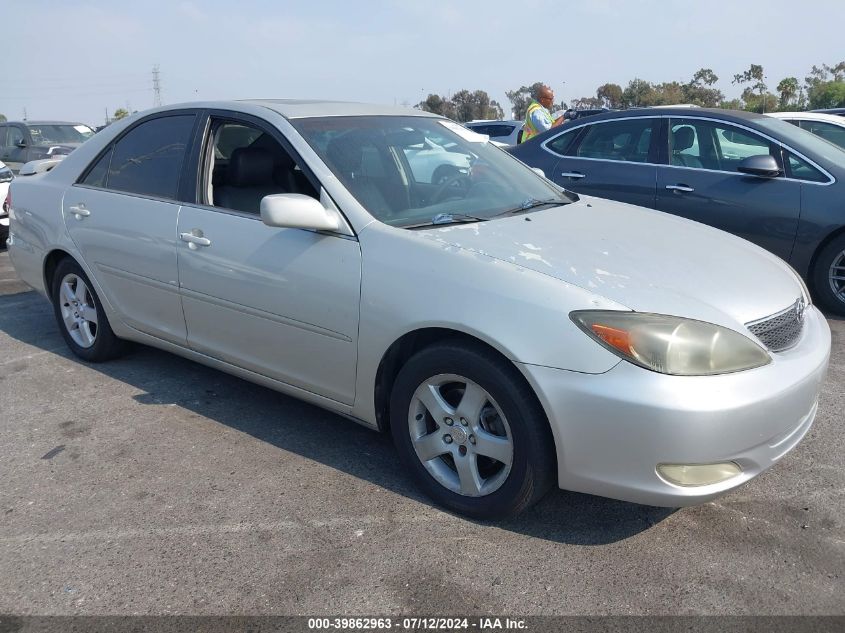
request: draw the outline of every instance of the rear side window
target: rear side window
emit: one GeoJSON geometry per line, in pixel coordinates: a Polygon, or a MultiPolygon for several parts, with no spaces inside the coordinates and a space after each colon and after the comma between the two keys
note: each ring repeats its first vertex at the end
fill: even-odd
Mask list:
{"type": "MultiPolygon", "coordinates": [[[[196,117],[192,114],[158,118],[140,124],[119,140],[113,148],[106,184],[107,189],[157,197],[173,199],[177,194],[182,164],[196,117]]],[[[98,171],[99,162],[88,176],[98,171]]]]}
{"type": "Polygon", "coordinates": [[[591,125],[579,146],[575,155],[579,157],[619,161],[636,162],[647,162],[648,158],[652,128],[652,119],[628,119],[591,125]]]}
{"type": "Polygon", "coordinates": [[[575,128],[560,135],[547,143],[547,148],[560,155],[565,155],[572,142],[578,135],[581,128],[575,128]]]}
{"type": "Polygon", "coordinates": [[[828,122],[818,121],[802,120],[800,127],[844,149],[845,149],[845,127],[832,124],[828,122]]]}

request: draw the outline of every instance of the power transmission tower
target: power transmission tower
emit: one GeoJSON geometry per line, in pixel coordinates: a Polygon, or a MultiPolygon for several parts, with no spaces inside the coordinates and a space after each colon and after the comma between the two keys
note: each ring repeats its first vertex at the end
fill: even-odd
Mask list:
{"type": "Polygon", "coordinates": [[[161,88],[160,77],[159,64],[154,65],[152,73],[153,77],[154,103],[154,106],[157,107],[162,105],[161,94],[161,88]]]}

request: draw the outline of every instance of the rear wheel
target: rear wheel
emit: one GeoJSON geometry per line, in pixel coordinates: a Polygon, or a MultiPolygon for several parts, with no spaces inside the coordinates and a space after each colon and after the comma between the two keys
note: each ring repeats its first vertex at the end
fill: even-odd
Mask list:
{"type": "Polygon", "coordinates": [[[53,279],[52,291],[54,311],[56,319],[63,337],[74,354],[87,361],[96,362],[105,361],[120,355],[124,349],[124,344],[113,332],[100,302],[89,279],[77,262],[68,258],[58,264],[53,279]]]}
{"type": "Polygon", "coordinates": [[[525,382],[510,363],[486,349],[455,343],[444,343],[420,351],[408,361],[397,376],[391,399],[391,430],[396,446],[417,482],[434,501],[452,510],[476,518],[500,518],[517,514],[539,500],[553,484],[555,476],[553,442],[545,415],[525,382]]]}
{"type": "Polygon", "coordinates": [[[813,272],[813,285],[818,302],[829,310],[840,315],[845,315],[845,235],[840,235],[824,248],[819,254],[813,272]]]}

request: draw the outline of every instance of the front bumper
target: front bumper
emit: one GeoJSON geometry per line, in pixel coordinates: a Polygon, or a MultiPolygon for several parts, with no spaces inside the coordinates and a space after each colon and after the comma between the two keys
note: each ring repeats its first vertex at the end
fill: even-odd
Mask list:
{"type": "Polygon", "coordinates": [[[649,505],[680,507],[706,502],[758,475],[778,461],[804,437],[815,418],[819,392],[826,373],[830,351],[830,330],[824,317],[814,307],[807,310],[805,327],[800,342],[790,350],[772,355],[774,361],[762,368],[718,376],[686,377],[661,375],[623,361],[604,374],[584,374],[522,364],[521,368],[538,395],[548,415],[556,442],[559,487],[649,505]],[[743,469],[739,475],[720,483],[703,486],[680,486],[669,483],[656,474],[657,464],[704,464],[733,461],[743,469]]]}

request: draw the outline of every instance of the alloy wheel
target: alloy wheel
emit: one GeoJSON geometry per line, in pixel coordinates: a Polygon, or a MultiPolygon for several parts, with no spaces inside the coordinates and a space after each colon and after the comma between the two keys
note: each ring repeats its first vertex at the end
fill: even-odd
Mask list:
{"type": "Polygon", "coordinates": [[[441,374],[430,378],[418,386],[410,402],[408,421],[413,448],[420,461],[432,477],[441,485],[455,493],[470,497],[482,497],[497,491],[505,482],[512,467],[514,450],[511,429],[500,407],[486,390],[467,378],[452,374],[441,374]]]}
{"type": "Polygon", "coordinates": [[[59,298],[61,314],[64,325],[73,341],[82,348],[91,348],[96,341],[98,318],[97,308],[90,289],[82,278],[75,274],[68,274],[62,279],[59,289],[59,298]]]}

